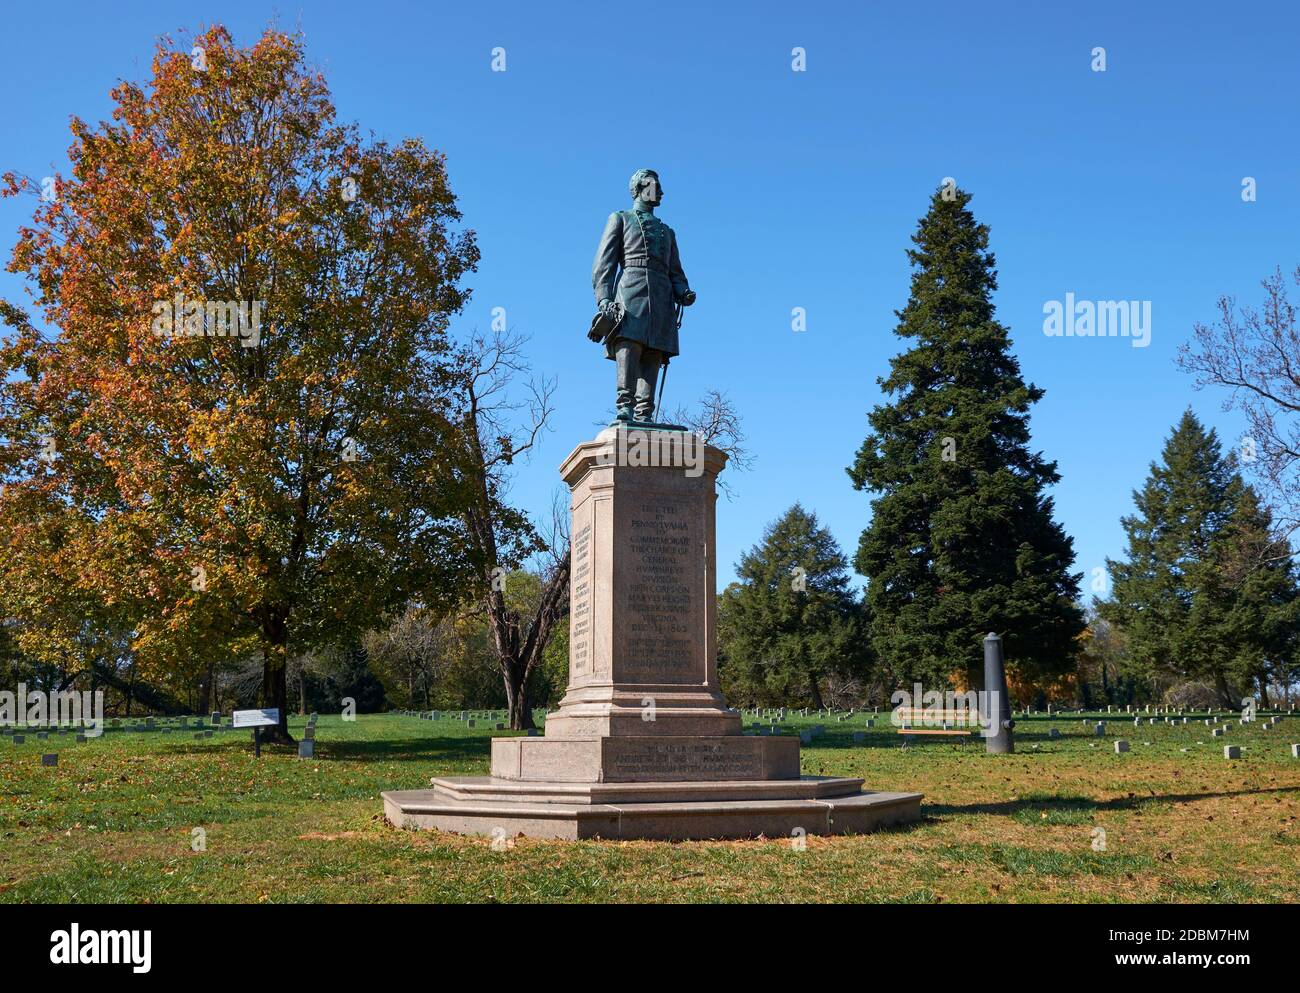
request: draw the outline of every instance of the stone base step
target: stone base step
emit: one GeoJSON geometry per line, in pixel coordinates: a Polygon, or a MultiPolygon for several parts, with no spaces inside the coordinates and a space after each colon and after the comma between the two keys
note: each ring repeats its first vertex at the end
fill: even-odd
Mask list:
{"type": "Polygon", "coordinates": [[[861,793],[863,780],[857,778],[804,776],[785,780],[643,782],[639,783],[612,782],[599,783],[547,782],[507,780],[490,777],[435,777],[431,778],[432,792],[448,799],[506,803],[519,802],[581,805],[602,804],[826,799],[861,793]]]}
{"type": "MultiPolygon", "coordinates": [[[[596,802],[575,803],[539,802],[523,798],[510,802],[459,798],[444,790],[436,789],[384,792],[382,796],[388,821],[401,829],[428,829],[505,838],[521,835],[551,839],[669,840],[797,837],[803,835],[859,834],[888,825],[909,823],[919,819],[921,793],[855,792],[825,798],[725,799],[704,801],[596,802]]],[[[735,783],[713,784],[731,789],[735,783]]],[[[478,782],[487,777],[464,777],[478,782]]],[[[705,784],[678,784],[694,788],[705,784]]]]}

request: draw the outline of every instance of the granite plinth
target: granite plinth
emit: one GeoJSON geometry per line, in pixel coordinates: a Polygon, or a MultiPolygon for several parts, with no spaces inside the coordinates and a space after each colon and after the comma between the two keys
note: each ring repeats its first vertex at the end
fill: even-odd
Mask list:
{"type": "Polygon", "coordinates": [[[769,736],[609,736],[587,739],[556,739],[549,736],[542,738],[497,738],[492,741],[492,776],[499,779],[587,783],[755,780],[789,780],[799,777],[799,742],[797,738],[769,736]]]}
{"type": "MultiPolygon", "coordinates": [[[[506,838],[518,835],[554,839],[663,840],[764,838],[784,838],[801,833],[812,835],[859,834],[891,825],[908,823],[919,819],[921,793],[857,792],[821,797],[811,796],[680,799],[701,784],[661,784],[660,799],[627,801],[614,792],[587,802],[562,802],[557,799],[518,799],[507,801],[459,796],[476,784],[470,776],[427,789],[382,793],[387,821],[403,829],[429,829],[506,838]]],[[[724,784],[738,795],[755,784],[724,784]]],[[[779,785],[792,786],[803,781],[757,784],[766,789],[779,785]]]]}

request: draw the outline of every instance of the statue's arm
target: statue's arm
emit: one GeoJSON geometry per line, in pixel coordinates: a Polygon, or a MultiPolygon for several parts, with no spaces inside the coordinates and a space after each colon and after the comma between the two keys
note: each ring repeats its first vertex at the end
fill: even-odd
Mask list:
{"type": "Polygon", "coordinates": [[[680,260],[675,233],[671,237],[669,260],[669,274],[673,290],[674,302],[689,305],[694,302],[695,294],[690,288],[680,260]]]}
{"type": "Polygon", "coordinates": [[[594,261],[592,277],[594,293],[597,304],[614,299],[618,269],[622,256],[623,235],[621,213],[615,212],[610,215],[601,238],[594,261]]]}

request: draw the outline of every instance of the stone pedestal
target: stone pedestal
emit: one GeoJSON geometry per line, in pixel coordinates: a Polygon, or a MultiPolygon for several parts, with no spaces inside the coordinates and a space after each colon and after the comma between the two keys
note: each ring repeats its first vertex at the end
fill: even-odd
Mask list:
{"type": "Polygon", "coordinates": [[[574,450],[560,468],[572,494],[569,685],[557,711],[547,717],[544,738],[493,738],[490,777],[435,777],[429,789],[383,793],[387,818],[396,825],[471,833],[571,838],[711,838],[854,832],[919,818],[920,793],[863,793],[861,779],[800,776],[797,737],[742,735],[740,714],[728,708],[719,689],[716,665],[715,483],[726,456],[682,430],[610,428],[574,450]]]}

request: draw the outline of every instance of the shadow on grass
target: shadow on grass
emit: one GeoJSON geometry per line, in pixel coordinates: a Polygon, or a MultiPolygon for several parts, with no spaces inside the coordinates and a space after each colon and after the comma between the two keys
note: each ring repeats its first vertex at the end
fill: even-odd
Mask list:
{"type": "Polygon", "coordinates": [[[428,762],[432,760],[463,759],[483,759],[490,755],[490,739],[483,737],[458,737],[423,737],[407,739],[360,740],[318,740],[318,757],[360,762],[428,762]]]}
{"type": "MultiPolygon", "coordinates": [[[[413,739],[347,740],[316,739],[316,751],[311,761],[325,761],[338,760],[365,763],[426,762],[433,760],[475,760],[488,758],[490,754],[490,739],[465,737],[422,737],[413,739]]],[[[226,754],[233,750],[254,753],[251,741],[237,743],[228,739],[222,742],[223,748],[213,748],[210,739],[206,748],[200,743],[175,743],[158,750],[155,754],[174,756],[186,755],[199,757],[226,754]]],[[[297,756],[297,745],[261,744],[262,756],[274,755],[292,757],[297,756]]]]}
{"type": "MultiPolygon", "coordinates": [[[[821,749],[849,751],[868,749],[898,749],[903,747],[903,734],[873,733],[874,729],[866,731],[866,738],[860,742],[853,742],[851,735],[829,731],[824,735],[813,739],[811,745],[803,745],[804,749],[821,749]]],[[[982,746],[984,739],[974,736],[967,738],[936,736],[910,735],[907,750],[926,748],[932,750],[968,749],[977,744],[982,746]]]]}
{"type": "Polygon", "coordinates": [[[1130,796],[1101,801],[1081,796],[1031,796],[1002,802],[966,804],[923,804],[922,811],[928,817],[980,813],[1013,816],[1027,812],[1052,811],[1075,811],[1091,813],[1132,810],[1154,805],[1192,802],[1210,799],[1300,792],[1300,787],[1279,787],[1217,792],[1130,796]]]}
{"type": "MultiPolygon", "coordinates": [[[[881,733],[878,729],[867,729],[865,740],[856,743],[842,730],[827,732],[803,747],[842,750],[901,748],[905,738],[907,750],[977,750],[983,753],[985,740],[982,735],[956,736],[916,734],[906,735],[898,731],[881,733]]],[[[1113,732],[1104,738],[1072,729],[1062,729],[1058,738],[1052,738],[1048,728],[1025,731],[1018,723],[1014,736],[1016,745],[1031,744],[1108,743],[1114,740],[1113,732]]]]}

